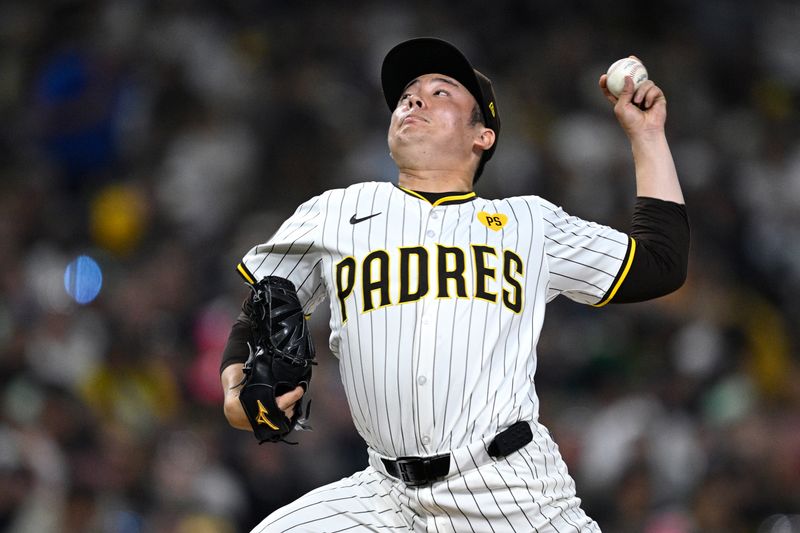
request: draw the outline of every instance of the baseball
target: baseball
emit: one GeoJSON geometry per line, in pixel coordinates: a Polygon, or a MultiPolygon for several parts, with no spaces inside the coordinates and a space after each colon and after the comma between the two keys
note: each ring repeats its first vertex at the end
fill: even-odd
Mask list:
{"type": "Polygon", "coordinates": [[[636,59],[628,57],[620,59],[612,64],[607,71],[607,89],[616,97],[618,98],[624,87],[624,78],[631,75],[634,85],[635,91],[642,83],[648,79],[648,74],[644,65],[636,59]]]}

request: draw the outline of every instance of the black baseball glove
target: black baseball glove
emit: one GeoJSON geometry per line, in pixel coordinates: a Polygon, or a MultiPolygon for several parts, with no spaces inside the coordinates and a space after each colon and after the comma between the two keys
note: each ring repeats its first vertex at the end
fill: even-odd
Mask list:
{"type": "Polygon", "coordinates": [[[308,390],[315,351],[303,311],[294,286],[288,279],[270,276],[251,286],[251,293],[244,305],[244,311],[251,323],[250,354],[243,367],[244,377],[239,398],[259,443],[285,441],[285,437],[295,429],[309,429],[305,422],[308,418],[309,404],[304,418],[302,402],[296,404],[291,420],[277,406],[276,397],[292,390],[299,385],[308,390]]]}

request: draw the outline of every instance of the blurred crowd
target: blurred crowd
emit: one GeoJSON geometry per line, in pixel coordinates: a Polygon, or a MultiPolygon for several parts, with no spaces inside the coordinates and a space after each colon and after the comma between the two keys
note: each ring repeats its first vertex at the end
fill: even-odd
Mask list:
{"type": "Polygon", "coordinates": [[[327,310],[321,305],[313,319],[319,362],[312,389],[314,431],[298,435],[299,445],[258,445],[251,435],[229,428],[222,414],[219,357],[245,291],[234,267],[251,245],[265,241],[300,202],[328,188],[396,177],[384,138],[389,116],[379,88],[379,64],[388,48],[409,36],[434,35],[455,41],[494,82],[503,123],[502,141],[476,190],[485,198],[537,193],[582,217],[626,230],[635,193],[629,147],[596,83],[610,62],[633,53],[642,59],[669,101],[668,134],[684,188],[693,232],[689,277],[681,291],[658,301],[596,309],[558,300],[550,304],[539,348],[538,388],[543,422],[550,427],[575,478],[587,512],[609,533],[800,533],[800,30],[800,3],[788,0],[633,1],[513,0],[445,2],[205,0],[5,0],[0,5],[0,529],[9,533],[226,533],[248,530],[271,511],[310,489],[366,466],[366,449],[351,424],[335,361],[327,349],[327,310]],[[64,268],[78,255],[92,256],[103,270],[102,290],[93,302],[81,306],[64,291],[64,268]]]}

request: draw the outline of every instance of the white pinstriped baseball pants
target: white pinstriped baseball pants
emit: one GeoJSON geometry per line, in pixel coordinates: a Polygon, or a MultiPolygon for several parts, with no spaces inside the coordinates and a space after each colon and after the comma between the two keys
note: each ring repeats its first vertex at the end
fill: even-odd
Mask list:
{"type": "Polygon", "coordinates": [[[407,487],[404,483],[386,475],[379,456],[370,450],[370,467],[353,475],[316,489],[265,518],[251,533],[272,533],[384,531],[407,531],[433,533],[493,532],[582,533],[600,533],[599,526],[584,513],[576,496],[574,483],[553,442],[543,426],[533,423],[534,439],[528,445],[506,457],[495,460],[486,454],[486,443],[480,441],[462,449],[452,451],[450,473],[442,480],[423,487],[407,487]]]}

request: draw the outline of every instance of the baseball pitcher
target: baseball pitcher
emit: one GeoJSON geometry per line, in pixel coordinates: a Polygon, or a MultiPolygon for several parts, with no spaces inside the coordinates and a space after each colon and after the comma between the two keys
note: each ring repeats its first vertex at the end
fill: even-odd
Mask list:
{"type": "Polygon", "coordinates": [[[537,345],[547,303],[560,295],[584,305],[644,301],[680,288],[686,276],[689,230],[684,200],[665,135],[666,97],[651,79],[635,89],[628,77],[618,98],[608,91],[605,74],[598,81],[631,145],[638,193],[629,234],[571,216],[555,205],[535,195],[494,200],[478,197],[472,188],[499,145],[500,109],[491,84],[454,45],[435,38],[418,38],[401,43],[387,53],[381,71],[382,88],[391,114],[387,142],[399,171],[397,182],[370,182],[324,192],[302,204],[269,240],[250,249],[236,268],[253,290],[230,334],[221,367],[227,420],[235,427],[253,430],[259,441],[292,440],[291,430],[304,423],[307,414],[303,396],[311,384],[314,350],[303,320],[326,298],[330,304],[330,349],[336,357],[355,426],[368,445],[369,467],[349,477],[317,489],[267,516],[253,532],[354,531],[482,532],[486,531],[595,532],[601,528],[581,510],[573,481],[547,429],[538,422],[539,404],[535,387],[537,345]]]}

